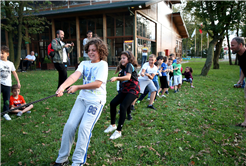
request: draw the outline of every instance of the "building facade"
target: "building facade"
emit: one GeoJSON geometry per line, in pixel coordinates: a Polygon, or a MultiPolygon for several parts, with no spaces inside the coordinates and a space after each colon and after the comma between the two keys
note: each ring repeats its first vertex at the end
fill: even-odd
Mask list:
{"type": "MultiPolygon", "coordinates": [[[[86,34],[88,30],[93,31],[93,36],[101,37],[108,45],[109,54],[107,59],[109,66],[116,66],[120,59],[120,54],[123,50],[127,49],[133,52],[139,63],[141,63],[141,60],[143,43],[146,43],[149,49],[149,53],[167,55],[171,53],[181,56],[182,50],[182,38],[188,38],[188,33],[179,12],[174,14],[172,10],[172,5],[180,2],[180,0],[173,1],[159,0],[144,1],[124,0],[122,1],[106,0],[75,1],[66,0],[62,1],[52,1],[53,4],[37,14],[40,16],[45,16],[51,23],[48,28],[45,29],[43,33],[35,35],[31,35],[31,43],[23,43],[22,50],[22,56],[24,56],[32,50],[38,53],[37,66],[38,68],[47,54],[47,49],[48,45],[56,35],[56,30],[63,30],[65,34],[64,41],[66,43],[74,42],[75,46],[72,53],[70,55],[70,66],[74,66],[78,63],[79,57],[83,57],[83,39],[86,38],[86,34]]],[[[7,33],[2,30],[2,44],[7,43],[6,39],[7,33]]]]}

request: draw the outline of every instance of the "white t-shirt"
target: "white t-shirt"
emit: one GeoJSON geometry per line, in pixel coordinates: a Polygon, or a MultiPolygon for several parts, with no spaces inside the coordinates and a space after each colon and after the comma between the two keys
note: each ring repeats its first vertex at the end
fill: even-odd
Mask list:
{"type": "MultiPolygon", "coordinates": [[[[144,63],[144,64],[141,70],[140,70],[141,72],[144,68],[145,69],[145,73],[149,73],[150,75],[154,73],[155,75],[157,73],[158,69],[154,64],[154,67],[152,68],[150,67],[149,62],[148,62],[144,63]]],[[[150,77],[147,76],[144,76],[144,77],[141,76],[137,78],[140,80],[152,80],[148,78],[150,77]]]]}
{"type": "Polygon", "coordinates": [[[102,81],[102,83],[100,87],[95,89],[84,89],[80,90],[80,92],[78,98],[94,101],[102,101],[104,104],[106,101],[106,85],[108,74],[108,63],[102,60],[100,62],[96,63],[91,63],[91,61],[82,61],[78,67],[76,71],[82,72],[81,73],[81,77],[83,77],[83,84],[87,84],[93,82],[94,82],[97,80],[102,81]]]}
{"type": "MultiPolygon", "coordinates": [[[[67,55],[66,48],[63,48],[63,63],[67,63],[67,55]]],[[[61,46],[65,45],[66,44],[61,41],[60,42],[61,46]]]]}
{"type": "MultiPolygon", "coordinates": [[[[88,40],[86,37],[83,41],[83,46],[85,46],[87,44],[88,40]]],[[[84,49],[83,57],[88,57],[88,55],[85,51],[84,49]]]]}
{"type": "Polygon", "coordinates": [[[27,59],[35,61],[36,59],[37,58],[33,55],[34,56],[30,55],[28,55],[24,58],[28,58],[27,59]]]}
{"type": "Polygon", "coordinates": [[[0,60],[0,66],[1,76],[0,80],[1,78],[1,83],[2,85],[11,87],[12,85],[11,71],[15,71],[16,70],[13,63],[9,61],[4,61],[0,60]]]}

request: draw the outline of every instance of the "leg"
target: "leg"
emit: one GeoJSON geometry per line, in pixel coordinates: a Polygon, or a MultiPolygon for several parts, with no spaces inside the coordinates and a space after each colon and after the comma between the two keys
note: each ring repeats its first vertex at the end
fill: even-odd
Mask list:
{"type": "Polygon", "coordinates": [[[151,93],[149,104],[149,105],[153,105],[153,104],[156,94],[157,89],[156,88],[152,80],[148,85],[147,87],[151,93]]]}
{"type": "MultiPolygon", "coordinates": [[[[124,93],[119,93],[110,103],[110,112],[111,120],[111,124],[114,128],[115,125],[116,115],[116,107],[120,104],[121,104],[124,99],[126,94],[124,93]]],[[[120,108],[120,115],[122,111],[120,108]]]]}
{"type": "Polygon", "coordinates": [[[145,88],[143,95],[142,93],[138,100],[141,101],[142,101],[149,92],[148,88],[145,88]]]}
{"type": "Polygon", "coordinates": [[[62,163],[68,160],[68,156],[70,155],[70,152],[72,145],[73,144],[76,131],[77,128],[82,119],[83,116],[86,110],[85,103],[85,102],[80,99],[77,99],[73,107],[68,120],[64,127],[61,144],[61,149],[60,147],[58,158],[56,159],[56,163],[62,163]]]}
{"type": "Polygon", "coordinates": [[[59,74],[58,81],[58,85],[57,90],[63,82],[67,79],[67,69],[64,64],[60,63],[54,63],[54,65],[57,70],[59,74]]]}
{"type": "Polygon", "coordinates": [[[26,113],[26,112],[31,110],[33,107],[32,103],[31,105],[30,105],[24,109],[23,109],[22,113],[26,113]]]}
{"type": "Polygon", "coordinates": [[[26,71],[32,62],[27,60],[26,63],[26,71]]]}
{"type": "Polygon", "coordinates": [[[3,112],[6,111],[10,110],[9,109],[9,105],[10,95],[11,87],[5,86],[1,84],[1,92],[3,95],[3,112]]]}
{"type": "Polygon", "coordinates": [[[78,164],[80,163],[85,164],[86,162],[87,152],[92,134],[92,129],[93,131],[94,126],[98,120],[100,116],[103,109],[104,104],[100,104],[99,102],[88,101],[84,101],[84,104],[85,110],[83,115],[79,126],[78,137],[74,153],[72,158],[73,164],[78,164]]]}

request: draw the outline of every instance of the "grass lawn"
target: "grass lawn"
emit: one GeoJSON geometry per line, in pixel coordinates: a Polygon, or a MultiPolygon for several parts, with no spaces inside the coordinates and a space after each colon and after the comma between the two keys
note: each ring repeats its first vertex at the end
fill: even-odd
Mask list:
{"type": "MultiPolygon", "coordinates": [[[[244,94],[243,89],[237,89],[232,86],[239,80],[239,67],[234,65],[230,66],[227,62],[220,62],[220,70],[211,69],[207,77],[198,76],[205,62],[191,62],[182,64],[183,68],[190,65],[194,71],[193,75],[195,89],[189,88],[189,83],[183,83],[181,92],[174,94],[172,89],[167,98],[158,98],[154,105],[158,110],[146,109],[148,101],[144,99],[141,103],[135,106],[136,110],[132,112],[133,120],[131,121],[126,120],[122,132],[122,137],[113,141],[109,140],[110,135],[103,132],[110,123],[109,103],[117,93],[116,90],[116,83],[107,83],[107,102],[99,120],[94,128],[89,147],[86,165],[112,165],[116,166],[135,165],[206,165],[246,165],[246,129],[234,126],[236,124],[243,121],[244,111],[244,94]]],[[[55,97],[35,104],[31,114],[24,114],[20,117],[11,114],[12,121],[7,121],[1,117],[1,165],[9,166],[24,165],[35,165],[48,166],[53,164],[57,157],[64,125],[65,124],[78,93],[76,91],[76,95],[66,94],[59,98],[55,97]]],[[[24,73],[18,73],[22,85],[21,92],[27,102],[37,100],[54,94],[57,86],[57,82],[58,73],[55,71],[32,71],[24,73]]],[[[109,71],[109,79],[113,76],[114,71],[109,71]]],[[[83,80],[79,80],[76,84],[80,84],[83,80]]],[[[70,153],[72,154],[74,150],[74,145],[70,153]]],[[[73,71],[68,71],[69,76],[73,71]]],[[[71,164],[72,155],[69,158],[71,164]]],[[[14,79],[12,83],[16,83],[14,79]]]]}

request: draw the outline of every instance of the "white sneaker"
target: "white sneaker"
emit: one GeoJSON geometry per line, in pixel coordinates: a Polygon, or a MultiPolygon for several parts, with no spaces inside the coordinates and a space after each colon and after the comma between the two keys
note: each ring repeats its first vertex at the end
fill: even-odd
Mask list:
{"type": "Polygon", "coordinates": [[[7,121],[11,120],[10,116],[7,114],[6,113],[3,117],[7,120],[9,120],[7,121]]]}
{"type": "Polygon", "coordinates": [[[160,96],[163,97],[167,97],[164,95],[160,96]]]}
{"type": "Polygon", "coordinates": [[[20,116],[18,117],[22,116],[23,113],[21,111],[17,113],[17,116],[20,116]]]}
{"type": "Polygon", "coordinates": [[[30,111],[25,112],[29,114],[32,112],[30,111]]]}
{"type": "Polygon", "coordinates": [[[115,124],[114,128],[111,124],[105,131],[104,129],[104,133],[108,133],[113,131],[117,129],[117,126],[115,124]]]}
{"type": "Polygon", "coordinates": [[[147,98],[147,100],[150,100],[150,98],[147,98]]]}
{"type": "Polygon", "coordinates": [[[157,93],[157,96],[160,97],[159,93],[157,93]]]}
{"type": "Polygon", "coordinates": [[[111,140],[116,139],[122,136],[121,132],[118,132],[117,130],[111,135],[110,139],[113,139],[111,140]]]}

